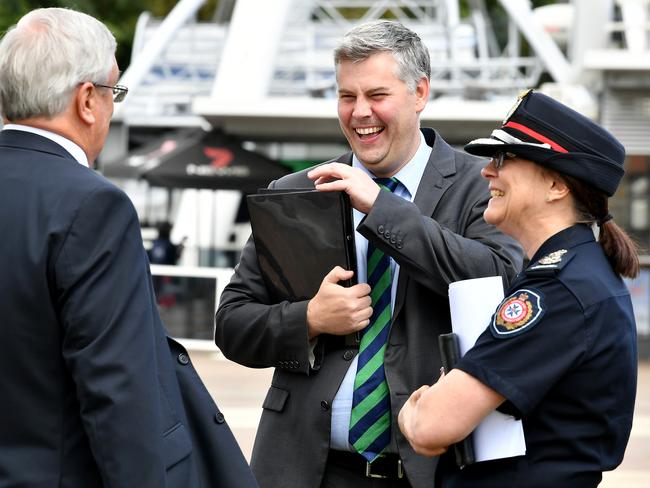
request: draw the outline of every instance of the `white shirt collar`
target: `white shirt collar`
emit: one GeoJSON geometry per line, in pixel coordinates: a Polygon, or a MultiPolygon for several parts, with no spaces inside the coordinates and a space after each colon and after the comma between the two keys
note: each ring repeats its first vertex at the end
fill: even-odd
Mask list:
{"type": "Polygon", "coordinates": [[[47,130],[19,124],[6,124],[1,130],[18,130],[33,133],[42,136],[54,142],[63,147],[66,151],[70,153],[78,163],[89,168],[89,163],[85,152],[74,142],[60,135],[47,130]]]}
{"type": "MultiPolygon", "coordinates": [[[[413,157],[407,164],[402,167],[398,173],[394,175],[409,193],[408,197],[411,201],[417,192],[418,187],[427,164],[431,154],[432,148],[427,145],[424,135],[420,130],[420,142],[417,150],[413,157]]],[[[353,155],[352,166],[361,169],[374,178],[375,177],[358,159],[355,154],[353,155]]]]}

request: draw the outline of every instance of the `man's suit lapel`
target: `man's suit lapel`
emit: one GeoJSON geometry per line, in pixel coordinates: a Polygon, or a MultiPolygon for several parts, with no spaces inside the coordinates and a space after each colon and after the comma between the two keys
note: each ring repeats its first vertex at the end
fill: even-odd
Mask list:
{"type": "MultiPolygon", "coordinates": [[[[441,197],[453,182],[456,171],[455,155],[453,150],[433,129],[422,129],[428,145],[433,145],[432,151],[419,184],[417,192],[413,201],[420,210],[421,214],[427,216],[432,216],[441,197]]],[[[398,282],[393,317],[397,316],[404,303],[408,277],[406,273],[400,272],[398,282]]]]}

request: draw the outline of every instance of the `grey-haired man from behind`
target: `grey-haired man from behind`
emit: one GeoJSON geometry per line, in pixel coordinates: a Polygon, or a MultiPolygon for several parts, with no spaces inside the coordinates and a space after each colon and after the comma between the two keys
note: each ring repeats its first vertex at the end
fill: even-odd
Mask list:
{"type": "Polygon", "coordinates": [[[0,486],[17,488],[182,487],[256,487],[256,483],[230,431],[193,368],[184,348],[167,337],[157,311],[137,215],[127,195],[90,168],[104,146],[114,105],[125,97],[127,88],[116,85],[119,73],[115,57],[116,41],[104,24],[85,14],[68,9],[50,8],[30,11],[0,40],[0,108],[5,126],[0,134],[0,230],[2,237],[0,261],[0,390],[4,393],[0,408],[0,486]]]}

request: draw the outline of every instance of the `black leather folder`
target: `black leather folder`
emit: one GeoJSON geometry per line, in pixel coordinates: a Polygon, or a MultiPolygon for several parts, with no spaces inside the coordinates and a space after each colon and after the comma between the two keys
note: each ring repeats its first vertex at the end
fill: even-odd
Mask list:
{"type": "Polygon", "coordinates": [[[275,303],[286,300],[294,302],[310,299],[316,294],[324,277],[337,265],[355,272],[355,277],[342,285],[350,286],[356,282],[356,258],[352,212],[348,196],[343,192],[321,192],[314,190],[267,190],[247,196],[247,203],[260,269],[272,299],[275,303]]]}

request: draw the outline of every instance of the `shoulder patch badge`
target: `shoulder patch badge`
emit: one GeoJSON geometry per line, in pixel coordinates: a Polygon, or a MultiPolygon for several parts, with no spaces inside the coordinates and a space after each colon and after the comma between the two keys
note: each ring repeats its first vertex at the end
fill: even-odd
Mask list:
{"type": "Polygon", "coordinates": [[[502,301],[493,317],[491,330],[493,335],[497,338],[509,338],[520,334],[533,327],[540,319],[544,313],[544,309],[543,296],[541,292],[530,289],[519,289],[502,301]]]}

